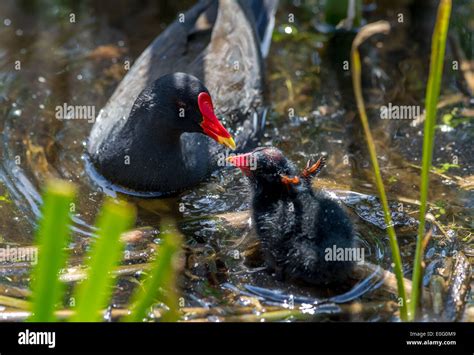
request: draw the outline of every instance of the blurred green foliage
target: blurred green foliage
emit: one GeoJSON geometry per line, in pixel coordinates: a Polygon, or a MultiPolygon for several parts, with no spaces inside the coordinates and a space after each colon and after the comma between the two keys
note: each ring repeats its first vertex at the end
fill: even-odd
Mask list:
{"type": "MultiPolygon", "coordinates": [[[[75,185],[62,181],[56,180],[48,182],[44,194],[44,201],[36,237],[38,244],[38,262],[31,275],[32,301],[30,321],[45,322],[56,321],[55,312],[61,305],[61,300],[64,295],[64,286],[58,277],[66,265],[65,250],[70,239],[71,209],[74,209],[75,185]]],[[[133,226],[136,212],[133,206],[123,201],[106,200],[97,220],[97,236],[86,256],[87,276],[85,280],[76,286],[74,297],[76,306],[72,321],[99,321],[103,316],[103,312],[109,303],[116,280],[113,274],[114,269],[120,262],[123,251],[123,243],[120,238],[121,234],[133,226]]],[[[167,220],[162,228],[163,241],[159,248],[149,276],[144,281],[144,288],[139,287],[133,299],[133,312],[126,320],[136,321],[145,319],[151,306],[157,302],[163,303],[170,311],[165,312],[162,320],[173,321],[178,320],[178,296],[176,292],[176,281],[177,261],[181,246],[181,237],[171,220],[167,220]]]]}

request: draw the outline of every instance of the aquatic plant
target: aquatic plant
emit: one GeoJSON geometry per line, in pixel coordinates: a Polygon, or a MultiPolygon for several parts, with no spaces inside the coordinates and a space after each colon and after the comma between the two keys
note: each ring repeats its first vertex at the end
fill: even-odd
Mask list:
{"type": "Polygon", "coordinates": [[[54,314],[55,306],[62,296],[63,290],[63,286],[58,278],[58,274],[65,264],[66,258],[64,251],[70,235],[70,230],[69,225],[71,221],[70,212],[70,207],[75,195],[75,189],[73,185],[62,181],[50,181],[46,186],[44,197],[44,203],[42,209],[42,215],[36,235],[36,239],[38,243],[38,253],[40,256],[32,274],[32,283],[31,287],[33,292],[32,301],[32,312],[31,321],[52,321],[55,319],[54,314]]]}
{"type": "Polygon", "coordinates": [[[163,314],[162,321],[176,321],[178,318],[178,306],[177,302],[178,298],[175,292],[176,275],[175,272],[177,260],[177,256],[179,252],[182,239],[171,220],[163,221],[161,230],[162,242],[156,256],[152,270],[150,275],[144,284],[143,288],[138,288],[132,298],[131,315],[124,320],[133,321],[142,321],[147,315],[148,311],[156,299],[167,305],[168,311],[163,314]]]}
{"type": "Polygon", "coordinates": [[[417,307],[420,298],[421,286],[423,251],[423,244],[425,237],[425,217],[427,209],[427,203],[429,180],[429,175],[431,168],[436,122],[437,105],[440,91],[447,34],[451,9],[451,0],[441,0],[439,7],[432,40],[430,71],[426,93],[425,108],[426,116],[424,126],[422,166],[420,194],[420,218],[413,271],[412,290],[411,298],[408,303],[404,286],[402,264],[397,238],[394,230],[385,190],[378,163],[374,142],[371,134],[362,94],[361,81],[361,65],[358,47],[365,39],[375,33],[387,33],[389,29],[388,23],[382,21],[368,25],[356,36],[352,48],[352,74],[354,90],[359,113],[367,143],[370,157],[374,171],[376,183],[384,213],[384,217],[388,232],[394,265],[394,271],[397,278],[398,291],[400,300],[400,315],[402,320],[415,320],[417,307]]]}
{"type": "Polygon", "coordinates": [[[113,277],[112,272],[114,268],[119,262],[122,254],[123,244],[120,240],[120,235],[132,226],[135,218],[135,210],[123,202],[116,203],[107,199],[102,209],[102,213],[99,218],[97,224],[98,229],[97,238],[87,257],[88,275],[87,279],[76,287],[75,300],[77,298],[76,313],[72,320],[75,321],[96,321],[100,319],[100,310],[106,306],[112,292],[113,277]]]}
{"type": "MultiPolygon", "coordinates": [[[[36,234],[38,245],[38,262],[32,273],[32,300],[30,321],[56,321],[55,310],[64,295],[64,290],[60,275],[61,270],[66,266],[66,255],[64,251],[69,241],[71,220],[70,211],[74,203],[75,191],[74,184],[56,180],[48,182],[44,194],[44,202],[42,208],[42,214],[36,234]]],[[[103,310],[109,302],[115,282],[113,272],[119,263],[122,255],[123,243],[120,236],[133,225],[135,218],[135,209],[128,202],[108,200],[103,205],[96,224],[97,235],[86,257],[87,275],[82,283],[77,285],[74,293],[75,311],[71,318],[72,321],[100,321],[103,310]]],[[[176,320],[178,316],[178,297],[175,290],[176,268],[175,260],[180,250],[181,238],[174,226],[173,221],[167,220],[163,232],[163,241],[159,248],[149,277],[144,280],[145,287],[137,291],[133,301],[133,313],[125,320],[142,320],[152,304],[158,301],[165,303],[170,310],[164,314],[163,320],[176,320]]]]}
{"type": "Polygon", "coordinates": [[[412,281],[413,285],[413,290],[410,305],[410,319],[414,319],[416,314],[416,310],[420,296],[421,287],[423,250],[422,246],[425,235],[425,218],[427,207],[429,176],[432,165],[432,160],[437,109],[442,77],[447,35],[451,10],[451,0],[441,0],[438,10],[435,26],[432,38],[431,50],[430,69],[426,93],[425,104],[425,116],[423,142],[422,169],[421,174],[420,197],[420,210],[419,225],[412,281]]]}
{"type": "Polygon", "coordinates": [[[351,52],[352,66],[352,77],[355,96],[358,109],[364,132],[375,177],[376,184],[384,214],[384,219],[387,227],[394,266],[394,271],[397,281],[400,309],[400,315],[403,320],[408,319],[407,314],[407,299],[405,290],[402,263],[397,237],[394,229],[384,185],[379,167],[375,145],[369,125],[362,93],[361,78],[361,66],[360,55],[358,49],[359,45],[368,37],[375,33],[387,33],[390,27],[388,23],[384,21],[380,21],[368,25],[363,28],[354,39],[351,52]]]}

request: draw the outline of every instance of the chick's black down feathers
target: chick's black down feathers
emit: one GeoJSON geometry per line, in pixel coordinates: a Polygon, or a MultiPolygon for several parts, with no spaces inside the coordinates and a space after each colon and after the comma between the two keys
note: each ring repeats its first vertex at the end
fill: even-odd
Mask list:
{"type": "Polygon", "coordinates": [[[266,264],[279,278],[297,280],[314,285],[336,285],[342,283],[351,274],[355,260],[339,259],[333,253],[337,250],[355,250],[353,225],[340,202],[323,191],[314,191],[311,186],[312,172],[317,173],[325,163],[320,159],[319,166],[315,165],[312,171],[307,168],[299,176],[293,163],[285,158],[281,152],[274,148],[260,148],[249,154],[256,162],[254,171],[240,166],[249,178],[253,192],[252,206],[253,210],[253,219],[261,244],[266,264]]]}

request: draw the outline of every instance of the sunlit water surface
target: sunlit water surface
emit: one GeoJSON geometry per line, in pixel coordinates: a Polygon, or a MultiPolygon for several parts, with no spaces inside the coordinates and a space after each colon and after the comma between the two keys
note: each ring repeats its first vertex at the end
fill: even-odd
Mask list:
{"type": "MultiPolygon", "coordinates": [[[[2,128],[0,176],[0,243],[7,245],[32,245],[35,222],[39,214],[41,187],[49,177],[58,177],[77,183],[80,192],[75,209],[73,251],[80,256],[84,242],[93,235],[91,227],[105,194],[114,195],[111,191],[104,191],[86,170],[85,143],[92,124],[86,120],[57,120],[54,109],[62,104],[91,106],[100,111],[125,73],[124,62],[133,62],[150,41],[181,11],[190,6],[190,1],[158,5],[151,1],[138,6],[126,1],[82,2],[51,2],[47,7],[32,2],[4,1],[0,6],[0,124],[2,128]]],[[[371,170],[351,91],[350,71],[340,70],[353,33],[320,34],[315,30],[323,20],[318,5],[294,5],[284,1],[278,12],[273,44],[267,64],[268,104],[270,110],[263,145],[276,145],[302,167],[309,158],[325,154],[329,164],[321,175],[318,185],[334,192],[348,207],[356,225],[358,242],[364,247],[366,261],[391,269],[390,250],[381,209],[377,199],[371,170]],[[296,13],[296,23],[288,23],[288,13],[296,13]]],[[[338,317],[338,304],[354,300],[365,302],[393,300],[393,296],[370,292],[380,287],[379,279],[371,275],[343,291],[317,290],[277,281],[265,269],[261,261],[251,262],[245,257],[255,240],[249,227],[243,231],[224,228],[212,215],[248,210],[250,192],[247,183],[236,169],[224,168],[198,187],[173,198],[158,200],[128,198],[138,206],[137,227],[151,227],[149,242],[159,244],[158,226],[163,213],[171,214],[181,222],[187,245],[186,274],[182,282],[186,307],[227,307],[232,314],[239,307],[253,307],[255,315],[262,311],[260,304],[286,309],[303,305],[321,319],[338,317]]],[[[422,104],[428,61],[422,45],[412,46],[418,50],[405,50],[406,32],[399,30],[386,42],[382,36],[368,42],[380,52],[367,51],[366,95],[381,164],[394,211],[394,220],[400,240],[405,271],[410,275],[417,225],[419,170],[421,151],[421,125],[414,127],[406,122],[381,122],[374,107],[388,101],[422,104]]],[[[472,257],[472,194],[456,180],[433,176],[430,199],[433,203],[430,211],[444,227],[443,233],[437,225],[427,252],[427,283],[436,264],[457,250],[463,250],[472,257]]],[[[467,179],[473,175],[472,123],[464,119],[457,127],[438,129],[434,166],[452,163],[455,155],[460,163],[445,174],[467,179]]],[[[124,277],[115,296],[115,306],[124,305],[136,282],[124,277]]],[[[455,76],[447,72],[442,95],[460,95],[455,76]]],[[[439,115],[453,114],[462,118],[460,111],[470,108],[464,99],[443,109],[439,115]]],[[[368,18],[396,13],[395,9],[371,6],[366,14],[368,18]]],[[[461,25],[466,23],[465,11],[472,13],[473,7],[466,3],[455,10],[454,17],[461,25]]],[[[393,316],[369,312],[354,319],[387,320],[393,316]]],[[[28,279],[21,277],[2,277],[2,281],[14,285],[27,285],[28,279]]],[[[209,320],[218,320],[218,316],[209,316],[209,320]]]]}

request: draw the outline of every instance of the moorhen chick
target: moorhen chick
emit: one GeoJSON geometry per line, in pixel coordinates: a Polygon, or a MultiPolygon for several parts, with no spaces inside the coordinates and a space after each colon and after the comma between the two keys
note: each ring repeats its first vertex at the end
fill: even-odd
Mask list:
{"type": "Polygon", "coordinates": [[[263,129],[265,112],[262,102],[262,54],[266,54],[273,25],[277,0],[252,0],[230,1],[201,0],[187,12],[181,15],[142,53],[99,114],[89,136],[87,146],[88,156],[94,171],[114,185],[107,188],[132,194],[158,197],[175,193],[195,185],[207,177],[217,166],[217,154],[223,152],[224,147],[246,149],[257,142],[263,129]],[[224,123],[234,134],[237,143],[216,117],[222,117],[224,123]]]}
{"type": "Polygon", "coordinates": [[[351,221],[339,203],[322,191],[313,191],[312,180],[326,163],[322,157],[313,165],[310,161],[300,174],[293,163],[284,156],[280,150],[272,147],[256,148],[252,153],[228,157],[229,162],[240,169],[249,179],[253,193],[252,206],[252,217],[261,245],[265,261],[270,270],[274,271],[278,278],[299,281],[313,285],[324,286],[336,286],[348,279],[354,266],[353,261],[326,260],[326,256],[336,248],[354,248],[354,233],[351,221]]]}

